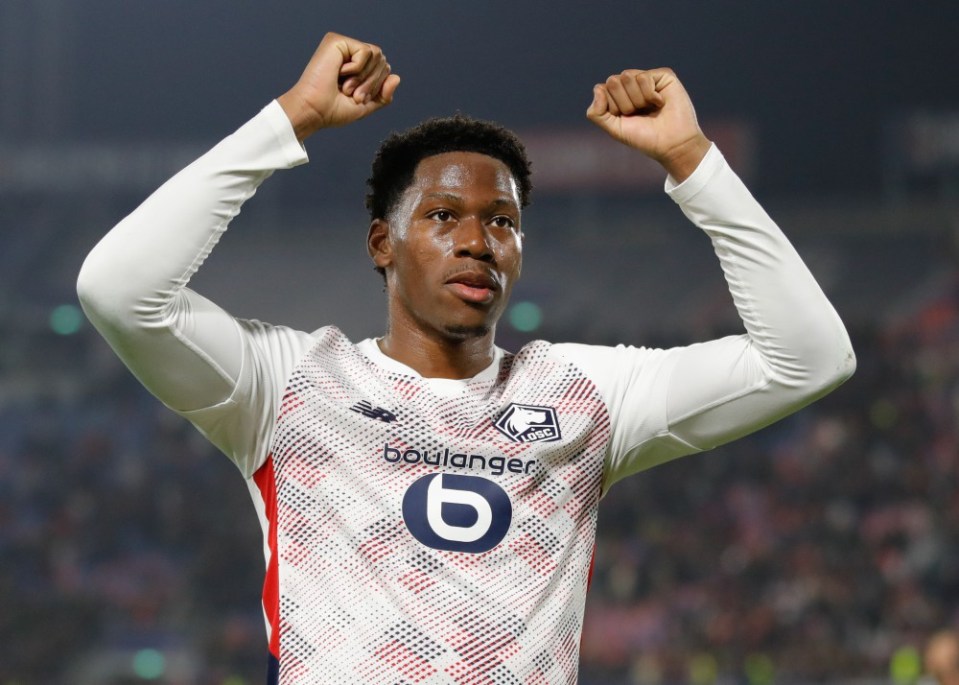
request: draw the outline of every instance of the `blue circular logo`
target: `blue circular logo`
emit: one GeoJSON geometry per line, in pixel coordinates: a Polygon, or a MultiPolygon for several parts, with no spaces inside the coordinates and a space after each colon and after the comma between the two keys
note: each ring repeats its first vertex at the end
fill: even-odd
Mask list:
{"type": "Polygon", "coordinates": [[[482,477],[441,473],[433,473],[420,478],[409,487],[403,498],[403,517],[409,531],[422,544],[438,550],[477,553],[488,551],[500,543],[510,527],[512,515],[512,505],[506,492],[494,482],[482,477]]]}

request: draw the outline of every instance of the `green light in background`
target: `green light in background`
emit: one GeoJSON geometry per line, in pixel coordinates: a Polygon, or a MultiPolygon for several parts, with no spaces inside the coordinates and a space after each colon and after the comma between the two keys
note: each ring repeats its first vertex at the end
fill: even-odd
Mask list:
{"type": "Polygon", "coordinates": [[[922,670],[920,655],[914,647],[909,646],[905,646],[896,650],[893,654],[890,660],[890,675],[892,680],[899,685],[904,685],[916,682],[921,674],[922,670]]]}
{"type": "Polygon", "coordinates": [[[771,685],[775,680],[775,669],[772,661],[766,654],[751,654],[746,657],[744,665],[744,669],[748,682],[752,685],[771,685]]]}
{"type": "Polygon", "coordinates": [[[537,304],[527,301],[521,301],[514,304],[510,309],[508,313],[508,318],[510,323],[516,330],[524,332],[532,332],[539,328],[542,322],[542,313],[541,309],[537,304]]]}
{"type": "Polygon", "coordinates": [[[162,653],[154,649],[143,649],[136,652],[133,661],[133,669],[137,676],[146,680],[154,680],[160,678],[163,674],[165,670],[165,659],[162,653]]]}
{"type": "Polygon", "coordinates": [[[714,656],[708,653],[700,653],[692,657],[689,666],[689,675],[690,681],[696,685],[711,685],[717,681],[719,667],[717,661],[714,656]]]}
{"type": "Polygon", "coordinates": [[[49,318],[49,325],[54,332],[60,335],[73,335],[79,331],[83,323],[83,315],[79,307],[71,304],[65,304],[57,307],[53,310],[49,318]]]}
{"type": "Polygon", "coordinates": [[[899,417],[899,412],[894,403],[887,399],[880,399],[873,403],[869,409],[869,416],[871,421],[875,427],[881,430],[888,430],[894,427],[898,421],[899,417]]]}

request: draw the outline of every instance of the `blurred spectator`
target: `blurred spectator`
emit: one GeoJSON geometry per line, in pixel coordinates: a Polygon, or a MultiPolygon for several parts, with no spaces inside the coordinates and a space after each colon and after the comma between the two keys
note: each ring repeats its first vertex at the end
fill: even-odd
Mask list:
{"type": "Polygon", "coordinates": [[[959,632],[952,629],[944,629],[934,633],[927,643],[923,655],[923,664],[925,672],[934,679],[940,685],[959,685],[959,632]]]}

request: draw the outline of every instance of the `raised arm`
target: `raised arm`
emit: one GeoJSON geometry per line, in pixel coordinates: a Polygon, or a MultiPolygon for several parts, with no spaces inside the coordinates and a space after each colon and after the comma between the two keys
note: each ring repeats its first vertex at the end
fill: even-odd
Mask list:
{"type": "Polygon", "coordinates": [[[390,103],[399,81],[376,46],[335,34],[325,35],[297,84],[237,131],[163,185],[101,240],[88,256],[78,278],[78,295],[91,321],[136,376],[167,405],[182,413],[202,411],[234,400],[244,373],[249,392],[258,391],[254,355],[258,345],[277,345],[282,355],[288,342],[276,339],[275,331],[255,323],[238,321],[186,286],[243,204],[272,172],[308,161],[300,141],[320,128],[348,124],[390,103]]]}
{"type": "Polygon", "coordinates": [[[851,375],[856,360],[843,324],[800,256],[699,129],[690,99],[671,69],[628,70],[596,86],[587,116],[614,137],[659,161],[668,173],[667,190],[686,215],[710,236],[746,334],[668,350],[646,350],[622,347],[599,354],[573,345],[569,354],[598,378],[613,413],[613,443],[610,451],[606,486],[625,475],[692,452],[708,449],[760,428],[823,396],[851,375]]]}

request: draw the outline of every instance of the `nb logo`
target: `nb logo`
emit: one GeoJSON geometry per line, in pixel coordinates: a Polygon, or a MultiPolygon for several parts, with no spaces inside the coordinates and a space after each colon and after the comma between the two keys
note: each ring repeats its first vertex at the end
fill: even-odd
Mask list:
{"type": "Polygon", "coordinates": [[[421,544],[439,550],[478,553],[488,551],[500,543],[510,527],[512,515],[512,505],[506,492],[494,482],[481,477],[440,473],[433,473],[420,478],[409,487],[403,499],[403,518],[410,532],[421,544]]]}
{"type": "Polygon", "coordinates": [[[557,441],[561,439],[555,408],[512,403],[508,407],[494,424],[497,429],[511,440],[520,443],[547,442],[557,441]]]}
{"type": "Polygon", "coordinates": [[[369,418],[380,420],[387,423],[395,421],[397,417],[390,411],[380,407],[374,407],[368,400],[363,400],[350,407],[351,411],[359,413],[369,418]]]}

